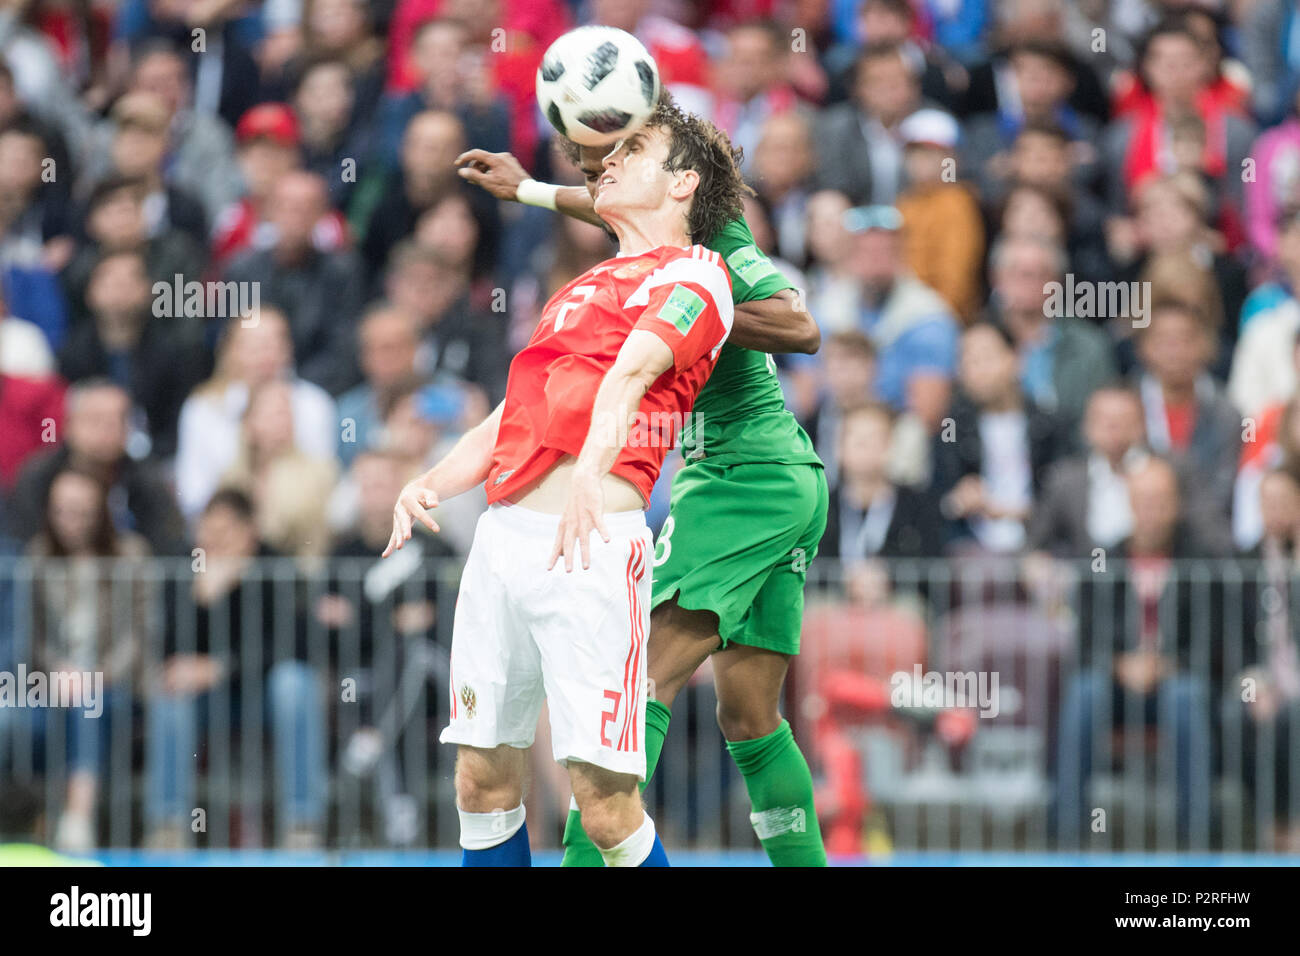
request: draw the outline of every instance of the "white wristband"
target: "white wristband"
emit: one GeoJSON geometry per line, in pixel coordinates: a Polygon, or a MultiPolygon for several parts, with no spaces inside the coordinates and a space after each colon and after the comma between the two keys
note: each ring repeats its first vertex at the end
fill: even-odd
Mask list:
{"type": "Polygon", "coordinates": [[[526,179],[517,186],[516,199],[522,204],[556,210],[556,197],[560,187],[557,185],[539,182],[532,179],[526,179]]]}

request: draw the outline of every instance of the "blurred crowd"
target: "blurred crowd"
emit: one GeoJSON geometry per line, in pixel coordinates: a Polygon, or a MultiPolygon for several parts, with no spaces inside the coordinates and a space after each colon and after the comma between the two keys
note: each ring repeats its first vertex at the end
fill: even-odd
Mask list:
{"type": "MultiPolygon", "coordinates": [[[[746,152],[747,218],[758,243],[798,285],[824,336],[818,355],[775,357],[789,403],[825,461],[832,494],[822,558],[865,569],[878,559],[943,557],[1169,559],[1249,555],[1290,576],[1300,513],[1300,2],[1275,0],[0,0],[0,498],[5,549],[40,559],[201,554],[226,571],[167,599],[209,609],[240,587],[240,564],[260,556],[377,558],[398,490],[502,399],[510,357],[526,342],[550,293],[614,251],[601,229],[539,209],[500,202],[458,178],[453,160],[468,147],[513,152],[536,179],[581,184],[534,103],[534,75],[546,46],[569,27],[594,21],[632,31],[647,45],[678,102],[713,119],[746,152]]],[[[44,661],[137,664],[130,637],[77,610],[87,582],[49,579],[44,661]]],[[[443,535],[418,539],[423,556],[464,555],[485,502],[481,492],[439,507],[443,535]]],[[[173,696],[207,691],[225,678],[207,650],[181,654],[173,640],[160,685],[173,696]]],[[[268,706],[293,734],[294,706],[309,700],[302,673],[282,668],[267,679],[268,706]]],[[[311,608],[317,624],[338,628],[358,612],[337,594],[311,608]]],[[[1173,669],[1134,668],[1119,684],[1153,696],[1173,669]]],[[[403,604],[402,629],[429,630],[435,602],[403,604]]],[[[1299,688],[1295,661],[1277,649],[1270,687],[1299,688]]],[[[192,724],[161,704],[175,752],[188,750],[192,724]]],[[[181,782],[158,779],[157,812],[185,805],[181,782]]],[[[322,755],[295,753],[299,797],[320,769],[322,755]]],[[[651,502],[654,524],[665,517],[671,462],[651,502]]],[[[862,597],[880,585],[867,573],[852,578],[862,597]]]]}

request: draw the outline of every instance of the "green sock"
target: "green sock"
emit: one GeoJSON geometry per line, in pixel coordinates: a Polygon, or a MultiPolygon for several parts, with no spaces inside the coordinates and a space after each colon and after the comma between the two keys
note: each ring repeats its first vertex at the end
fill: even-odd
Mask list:
{"type": "MultiPolygon", "coordinates": [[[[562,867],[602,867],[606,864],[599,851],[583,830],[579,811],[571,805],[568,815],[562,842],[565,852],[561,863],[562,867]]],[[[667,732],[671,715],[670,709],[659,701],[651,699],[646,702],[645,750],[646,758],[646,774],[640,788],[644,790],[655,770],[667,732]]]]}
{"type": "Polygon", "coordinates": [[[777,730],[761,738],[727,743],[728,750],[745,780],[752,806],[751,821],[766,853],[775,867],[826,866],[826,855],[813,802],[813,781],[806,761],[794,739],[788,722],[783,720],[777,730]]]}

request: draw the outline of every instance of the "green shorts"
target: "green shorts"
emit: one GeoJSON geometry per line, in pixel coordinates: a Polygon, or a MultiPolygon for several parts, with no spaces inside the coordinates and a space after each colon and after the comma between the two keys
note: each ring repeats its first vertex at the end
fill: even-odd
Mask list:
{"type": "Polygon", "coordinates": [[[815,556],[827,521],[828,493],[823,468],[818,465],[765,463],[717,464],[706,460],[686,464],[673,480],[669,515],[656,541],[653,581],[652,608],[675,597],[683,608],[717,613],[724,648],[732,642],[792,655],[799,653],[806,569],[815,556]]]}

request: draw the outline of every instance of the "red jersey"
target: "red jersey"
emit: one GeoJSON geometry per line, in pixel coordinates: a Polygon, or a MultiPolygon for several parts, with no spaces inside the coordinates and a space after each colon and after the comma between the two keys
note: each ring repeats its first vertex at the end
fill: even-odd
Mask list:
{"type": "Polygon", "coordinates": [[[666,422],[669,435],[662,440],[647,440],[634,429],[617,458],[611,472],[633,483],[647,501],[667,452],[711,371],[732,325],[733,305],[729,276],[718,253],[697,245],[689,247],[661,247],[636,256],[619,256],[602,263],[560,289],[548,302],[528,345],[512,359],[500,427],[486,486],[488,502],[504,499],[537,480],[566,455],[577,456],[586,442],[598,387],[632,329],[645,329],[659,336],[673,351],[673,366],[654,382],[639,405],[636,429],[648,422],[658,439],[666,422]]]}

